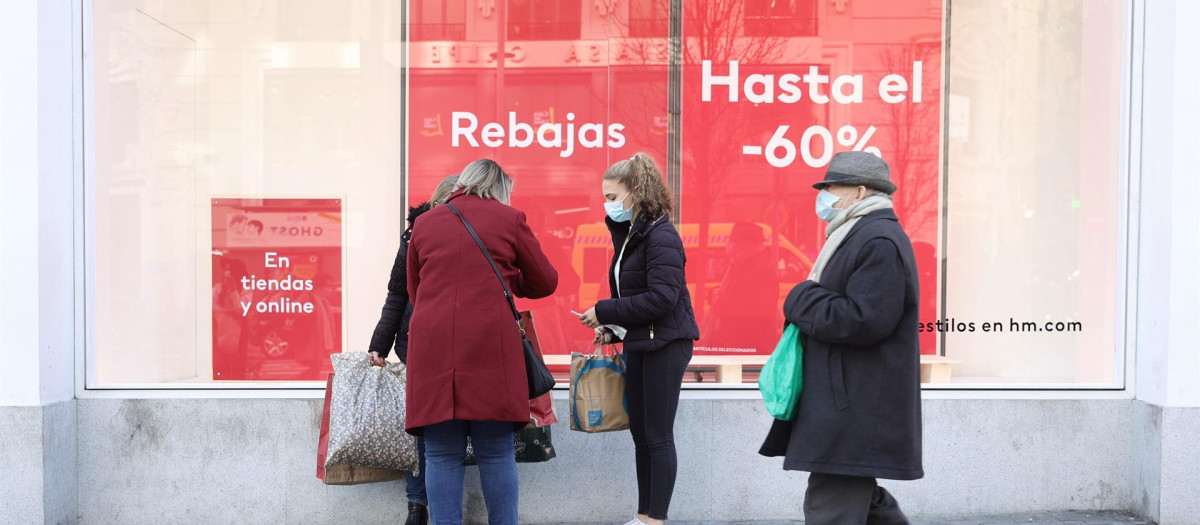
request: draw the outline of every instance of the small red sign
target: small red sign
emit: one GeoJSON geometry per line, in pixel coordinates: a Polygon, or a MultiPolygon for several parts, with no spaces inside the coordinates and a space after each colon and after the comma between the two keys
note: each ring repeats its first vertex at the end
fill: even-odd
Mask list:
{"type": "Polygon", "coordinates": [[[342,349],[342,207],[340,199],[219,199],[212,199],[212,310],[213,380],[322,380],[331,370],[329,355],[342,349]]]}

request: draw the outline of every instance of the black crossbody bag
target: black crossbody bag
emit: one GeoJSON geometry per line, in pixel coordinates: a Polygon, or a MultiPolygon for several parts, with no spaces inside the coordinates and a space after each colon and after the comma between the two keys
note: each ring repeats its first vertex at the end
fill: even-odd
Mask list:
{"type": "Polygon", "coordinates": [[[524,361],[530,400],[539,397],[551,391],[555,385],[555,380],[542,359],[536,352],[520,324],[520,314],[515,305],[514,299],[507,285],[496,264],[482,241],[470,224],[452,204],[445,204],[462,222],[475,241],[495,273],[500,283],[521,335],[524,355],[524,361]]]}

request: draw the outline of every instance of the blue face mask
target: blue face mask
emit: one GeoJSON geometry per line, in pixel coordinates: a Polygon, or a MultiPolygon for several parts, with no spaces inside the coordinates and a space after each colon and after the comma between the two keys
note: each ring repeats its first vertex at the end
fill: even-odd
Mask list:
{"type": "Polygon", "coordinates": [[[633,215],[632,210],[627,210],[623,208],[623,202],[629,195],[627,192],[626,196],[618,200],[604,203],[605,210],[608,216],[615,222],[627,222],[631,220],[633,215]]]}
{"type": "Polygon", "coordinates": [[[841,210],[834,208],[833,205],[842,199],[836,195],[823,189],[819,191],[816,201],[816,213],[819,218],[826,222],[831,222],[841,210]]]}

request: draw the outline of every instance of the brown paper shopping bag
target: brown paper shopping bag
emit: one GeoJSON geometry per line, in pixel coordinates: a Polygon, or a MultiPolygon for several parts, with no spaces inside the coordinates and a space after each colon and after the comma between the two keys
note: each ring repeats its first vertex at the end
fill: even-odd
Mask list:
{"type": "Polygon", "coordinates": [[[621,353],[615,353],[605,356],[599,348],[591,354],[573,353],[571,361],[571,377],[569,399],[572,430],[594,433],[624,430],[629,428],[629,418],[625,384],[626,380],[625,358],[621,353]]]}

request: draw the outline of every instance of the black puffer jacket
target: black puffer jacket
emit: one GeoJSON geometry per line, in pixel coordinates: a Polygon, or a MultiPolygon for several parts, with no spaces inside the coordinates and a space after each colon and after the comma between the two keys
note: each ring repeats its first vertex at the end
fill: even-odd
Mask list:
{"type": "Polygon", "coordinates": [[[595,308],[600,323],[620,325],[628,330],[623,342],[625,351],[651,351],[659,349],[674,341],[683,339],[696,340],[701,336],[695,320],[691,298],[686,283],[684,270],[686,258],[681,239],[673,224],[665,216],[653,221],[638,220],[631,222],[618,223],[606,218],[606,223],[612,235],[614,246],[614,255],[609,273],[610,289],[613,298],[599,301],[595,308]],[[621,261],[619,291],[612,271],[624,246],[624,255],[621,261]]]}
{"type": "Polygon", "coordinates": [[[374,331],[368,351],[378,352],[381,357],[387,357],[393,345],[401,362],[407,362],[408,328],[413,309],[407,289],[407,252],[415,219],[433,207],[427,202],[409,210],[408,219],[408,228],[404,231],[388,283],[388,291],[379,321],[374,331]]]}

